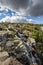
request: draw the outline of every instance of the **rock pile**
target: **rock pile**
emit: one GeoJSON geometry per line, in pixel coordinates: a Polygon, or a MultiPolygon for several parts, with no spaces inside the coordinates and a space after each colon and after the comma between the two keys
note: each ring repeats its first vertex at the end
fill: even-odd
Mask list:
{"type": "MultiPolygon", "coordinates": [[[[3,64],[1,64],[2,63],[2,60],[0,62],[1,65],[21,65],[24,64],[24,65],[41,65],[41,61],[38,55],[38,52],[36,53],[37,50],[36,50],[36,43],[35,40],[31,38],[29,38],[27,34],[26,35],[20,31],[20,32],[19,31],[16,31],[15,35],[14,32],[12,33],[12,31],[9,32],[9,31],[6,33],[6,36],[5,33],[1,35],[0,37],[2,36],[1,40],[2,39],[0,47],[1,46],[1,48],[3,48],[5,51],[7,51],[7,52],[2,52],[2,56],[3,56],[6,58],[7,57],[7,60],[3,61],[3,64]],[[16,61],[14,60],[16,58],[17,59],[16,61]],[[18,61],[20,61],[19,63],[18,61]],[[17,60],[19,60],[17,61],[17,60]],[[20,62],[22,62],[20,63],[20,62]],[[21,64],[21,63],[23,63],[21,64]],[[7,56],[6,55],[7,55],[7,56]],[[6,57],[5,57],[6,56],[6,57]],[[10,63],[10,64],[9,64],[10,63]]],[[[1,53],[0,53],[0,56],[1,56],[1,53]]],[[[1,51],[3,51],[2,49],[1,51]]],[[[2,57],[1,57],[2,58],[2,57]]]]}

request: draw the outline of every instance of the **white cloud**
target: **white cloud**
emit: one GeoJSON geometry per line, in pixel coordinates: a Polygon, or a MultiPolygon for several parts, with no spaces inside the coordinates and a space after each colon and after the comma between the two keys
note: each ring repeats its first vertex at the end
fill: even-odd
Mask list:
{"type": "Polygon", "coordinates": [[[9,9],[5,8],[6,12],[8,12],[8,10],[9,9]]]}
{"type": "MultiPolygon", "coordinates": [[[[11,17],[9,16],[5,13],[0,13],[0,17],[2,14],[6,16],[6,17],[1,19],[0,22],[3,22],[1,21],[6,22],[4,21],[9,22],[23,22],[30,23],[34,23],[32,22],[33,20],[32,19],[28,19],[24,16],[23,16],[19,13],[18,12],[14,12],[14,11],[10,9],[11,11],[12,16],[11,17]]],[[[0,6],[0,11],[6,10],[4,11],[8,12],[8,8],[2,6],[1,8],[0,6]]],[[[23,11],[24,13],[24,10],[23,11]]]]}
{"type": "Polygon", "coordinates": [[[6,22],[4,21],[9,22],[22,22],[22,21],[26,22],[26,21],[25,17],[19,16],[15,16],[9,17],[11,16],[6,16],[6,17],[0,20],[1,23],[1,21],[6,22]]]}
{"type": "Polygon", "coordinates": [[[6,16],[6,17],[0,20],[1,23],[2,21],[5,22],[19,22],[23,23],[21,22],[26,23],[33,23],[33,20],[31,19],[27,19],[26,17],[20,16],[15,16],[9,17],[11,16],[6,16]]]}
{"type": "Polygon", "coordinates": [[[29,19],[29,21],[34,21],[31,19],[29,19]]]}
{"type": "Polygon", "coordinates": [[[4,6],[0,6],[0,11],[3,11],[3,12],[4,13],[0,13],[0,17],[1,15],[2,14],[6,16],[8,14],[6,14],[9,10],[11,11],[12,16],[16,15],[14,16],[21,15],[19,12],[15,11],[12,9],[8,7],[4,6]],[[5,12],[4,11],[6,11],[6,13],[5,12]]]}
{"type": "MultiPolygon", "coordinates": [[[[0,6],[0,11],[6,10],[4,11],[8,12],[8,9],[11,11],[12,16],[11,17],[9,16],[5,13],[0,13],[0,17],[2,14],[6,17],[4,19],[3,17],[0,21],[0,22],[4,21],[2,22],[22,22],[26,23],[24,22],[29,23],[33,23],[33,20],[32,19],[28,19],[24,16],[23,16],[19,13],[12,10],[12,9],[7,8],[3,6],[1,8],[0,6]]],[[[25,10],[21,11],[24,12],[24,11],[25,10]]],[[[21,10],[21,9],[20,8],[20,10],[21,10]]]]}
{"type": "Polygon", "coordinates": [[[0,11],[4,10],[4,8],[2,7],[0,7],[0,11]]]}
{"type": "Polygon", "coordinates": [[[35,23],[33,19],[27,19],[28,23],[35,23]]]}
{"type": "Polygon", "coordinates": [[[0,22],[3,22],[8,21],[9,22],[10,21],[10,17],[8,16],[6,16],[6,17],[0,20],[0,22]]]}
{"type": "Polygon", "coordinates": [[[8,12],[8,8],[7,8],[4,6],[0,6],[0,11],[6,10],[6,12],[8,12]]]}
{"type": "Polygon", "coordinates": [[[11,20],[13,20],[14,23],[14,21],[17,22],[27,22],[26,18],[21,16],[13,16],[12,15],[11,20]]]}
{"type": "Polygon", "coordinates": [[[12,13],[12,16],[14,16],[14,13],[12,13]]]}
{"type": "Polygon", "coordinates": [[[33,23],[34,22],[33,19],[29,19],[29,23],[33,23]]]}

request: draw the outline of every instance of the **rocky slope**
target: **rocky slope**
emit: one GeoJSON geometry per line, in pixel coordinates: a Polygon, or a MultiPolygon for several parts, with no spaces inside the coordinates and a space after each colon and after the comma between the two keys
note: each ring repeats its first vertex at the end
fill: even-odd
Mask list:
{"type": "MultiPolygon", "coordinates": [[[[1,49],[0,49],[0,64],[2,63],[2,65],[4,64],[4,65],[9,65],[10,62],[10,65],[14,65],[15,64],[15,65],[22,65],[23,64],[23,65],[43,65],[42,59],[43,60],[42,52],[43,53],[42,51],[42,46],[39,44],[36,43],[35,39],[32,38],[31,39],[29,35],[32,34],[32,32],[34,32],[33,30],[33,27],[34,29],[38,29],[39,30],[35,25],[34,26],[33,25],[28,25],[28,24],[13,24],[13,23],[11,24],[10,23],[2,23],[0,24],[0,47],[1,49]],[[40,45],[41,46],[41,49],[40,50],[38,46],[40,45]],[[1,53],[2,53],[2,57],[1,57],[1,53]],[[39,52],[39,49],[41,52],[39,52]],[[2,26],[1,26],[2,25],[2,26]],[[6,53],[6,54],[5,54],[6,53]],[[3,63],[2,62],[3,62],[3,63]]],[[[35,33],[37,30],[35,30],[35,33]]]]}

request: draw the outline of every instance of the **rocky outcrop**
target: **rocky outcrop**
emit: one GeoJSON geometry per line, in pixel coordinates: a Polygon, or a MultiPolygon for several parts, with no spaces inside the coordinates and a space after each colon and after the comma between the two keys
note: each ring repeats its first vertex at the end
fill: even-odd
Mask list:
{"type": "MultiPolygon", "coordinates": [[[[5,51],[7,51],[7,52],[0,52],[0,58],[1,60],[0,60],[0,63],[1,65],[9,65],[10,64],[10,65],[23,65],[21,64],[22,62],[24,65],[41,65],[41,61],[40,58],[36,52],[38,52],[36,51],[36,47],[35,46],[36,46],[36,43],[35,40],[33,38],[28,37],[28,35],[23,33],[23,32],[21,32],[21,30],[18,29],[18,28],[16,29],[16,34],[13,29],[13,31],[11,31],[7,28],[7,30],[8,32],[5,33],[5,32],[4,32],[0,34],[0,42],[1,42],[1,46],[5,51]],[[16,60],[15,60],[15,57],[16,57],[16,60]],[[3,59],[4,59],[4,62],[3,59]],[[17,61],[20,61],[20,62],[17,61]],[[5,59],[7,59],[5,60],[5,59]],[[15,34],[14,34],[15,33],[15,34]],[[7,57],[7,58],[6,57],[7,57]],[[3,61],[3,62],[2,61],[3,61]],[[20,62],[21,62],[21,63],[20,62]],[[2,63],[2,64],[1,64],[2,63]]],[[[18,27],[18,26],[17,26],[18,27]]],[[[27,32],[28,33],[28,32],[27,32]]]]}

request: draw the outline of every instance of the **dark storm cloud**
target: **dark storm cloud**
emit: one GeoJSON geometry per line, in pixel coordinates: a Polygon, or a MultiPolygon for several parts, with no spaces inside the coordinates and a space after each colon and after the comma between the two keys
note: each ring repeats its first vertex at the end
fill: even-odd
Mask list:
{"type": "Polygon", "coordinates": [[[8,0],[10,1],[7,0],[7,3],[11,5],[10,6],[14,9],[16,8],[17,9],[21,8],[24,9],[28,7],[29,1],[30,0],[8,0]]]}
{"type": "Polygon", "coordinates": [[[27,10],[27,15],[29,12],[30,15],[37,16],[43,15],[43,0],[35,0],[37,1],[33,0],[33,3],[31,7],[29,7],[31,8],[27,10]]]}
{"type": "Polygon", "coordinates": [[[37,16],[43,15],[43,0],[0,0],[0,4],[1,3],[8,6],[9,7],[21,13],[24,13],[24,15],[28,15],[37,16]],[[20,11],[20,9],[21,9],[21,10],[20,11]]]}

